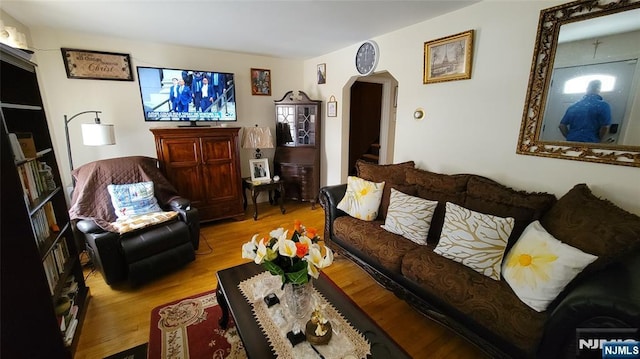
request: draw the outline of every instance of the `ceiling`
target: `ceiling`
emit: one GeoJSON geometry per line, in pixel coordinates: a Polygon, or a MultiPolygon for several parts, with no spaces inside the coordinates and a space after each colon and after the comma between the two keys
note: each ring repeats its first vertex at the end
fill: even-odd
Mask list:
{"type": "MultiPolygon", "coordinates": [[[[1,0],[0,8],[31,29],[38,27],[49,27],[74,31],[158,43],[174,44],[286,58],[305,59],[329,53],[368,39],[412,25],[473,4],[480,0],[437,1],[433,0],[376,0],[362,1],[340,0],[329,1],[319,0],[260,1],[236,0],[139,0],[135,1],[119,0],[91,0],[77,1],[55,0],[1,0]]],[[[425,33],[425,40],[430,40],[429,35],[425,33]]]]}

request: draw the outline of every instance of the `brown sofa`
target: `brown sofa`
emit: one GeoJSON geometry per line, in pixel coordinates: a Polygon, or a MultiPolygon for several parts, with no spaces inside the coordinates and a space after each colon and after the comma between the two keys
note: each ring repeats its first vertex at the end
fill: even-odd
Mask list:
{"type": "Polygon", "coordinates": [[[386,181],[378,218],[370,222],[353,218],[336,207],[346,192],[346,184],[323,187],[320,192],[320,201],[325,211],[325,240],[336,252],[349,258],[369,272],[378,282],[427,316],[453,329],[492,357],[576,357],[576,328],[598,328],[607,327],[640,328],[640,218],[621,209],[610,202],[595,197],[585,184],[577,185],[558,201],[554,195],[513,190],[485,177],[469,174],[447,175],[417,169],[412,161],[393,165],[375,165],[360,161],[356,164],[358,177],[375,182],[386,181]],[[504,280],[494,280],[450,259],[440,256],[433,251],[438,241],[444,220],[445,202],[451,202],[478,212],[516,219],[514,229],[509,237],[506,252],[510,249],[528,224],[537,219],[556,238],[585,252],[597,255],[598,259],[585,268],[543,312],[537,312],[522,302],[504,280]],[[427,245],[420,245],[382,228],[389,203],[390,187],[410,195],[438,201],[427,239],[427,245]]]}

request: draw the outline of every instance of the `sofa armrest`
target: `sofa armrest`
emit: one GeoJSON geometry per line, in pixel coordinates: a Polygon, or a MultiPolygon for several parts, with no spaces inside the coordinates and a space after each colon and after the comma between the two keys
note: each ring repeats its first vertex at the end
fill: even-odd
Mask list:
{"type": "Polygon", "coordinates": [[[337,208],[338,203],[342,200],[346,192],[347,184],[338,184],[340,185],[327,186],[320,188],[319,200],[325,212],[325,228],[324,232],[325,240],[329,245],[333,232],[333,221],[340,216],[348,215],[345,212],[337,208]]]}
{"type": "Polygon", "coordinates": [[[640,275],[640,253],[635,253],[632,257],[628,258],[623,262],[612,265],[602,271],[592,274],[575,285],[550,313],[538,355],[539,357],[550,358],[559,354],[561,348],[565,348],[565,353],[576,350],[576,328],[640,328],[640,275]]]}
{"type": "Polygon", "coordinates": [[[168,205],[171,209],[176,211],[183,210],[189,210],[191,205],[191,201],[185,198],[179,197],[171,200],[168,204],[168,205]]]}
{"type": "Polygon", "coordinates": [[[95,222],[95,221],[87,219],[82,219],[84,220],[78,220],[75,225],[78,230],[85,234],[94,233],[99,233],[106,232],[105,230],[98,226],[95,222]]]}
{"type": "Polygon", "coordinates": [[[189,228],[189,232],[192,244],[196,251],[199,247],[200,222],[199,213],[197,208],[191,206],[191,201],[187,199],[182,197],[172,199],[168,204],[169,209],[178,212],[181,221],[185,222],[189,228]]]}

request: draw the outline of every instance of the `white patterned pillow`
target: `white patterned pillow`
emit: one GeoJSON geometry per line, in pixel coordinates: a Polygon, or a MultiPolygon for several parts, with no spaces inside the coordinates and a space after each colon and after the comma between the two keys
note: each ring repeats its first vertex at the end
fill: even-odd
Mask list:
{"type": "Polygon", "coordinates": [[[342,210],[355,218],[367,221],[372,221],[377,217],[385,182],[378,183],[372,182],[353,176],[349,176],[347,182],[347,187],[345,195],[342,200],[338,203],[337,208],[342,210]]]}
{"type": "Polygon", "coordinates": [[[112,184],[108,185],[107,189],[111,197],[112,204],[115,210],[115,213],[118,218],[126,218],[131,216],[161,211],[154,194],[154,183],[151,181],[118,185],[112,184]]]}
{"type": "Polygon", "coordinates": [[[432,201],[408,195],[391,187],[390,201],[385,222],[381,227],[389,232],[400,235],[418,244],[423,245],[427,245],[427,237],[434,212],[438,202],[432,201]]]}
{"type": "Polygon", "coordinates": [[[473,211],[447,201],[444,224],[439,242],[433,252],[463,264],[486,276],[496,280],[500,280],[501,264],[508,239],[516,221],[512,218],[502,218],[473,211]]]}
{"type": "Polygon", "coordinates": [[[588,265],[598,258],[559,241],[546,231],[538,221],[533,221],[524,231],[521,236],[506,256],[502,266],[503,276],[520,300],[538,312],[544,311],[565,287],[569,283],[588,265]]]}

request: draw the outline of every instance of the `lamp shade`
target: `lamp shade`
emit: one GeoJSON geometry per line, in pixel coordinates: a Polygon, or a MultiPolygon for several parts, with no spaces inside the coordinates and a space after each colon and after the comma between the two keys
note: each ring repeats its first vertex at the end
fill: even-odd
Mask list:
{"type": "Polygon", "coordinates": [[[256,148],[254,149],[262,148],[274,148],[273,138],[271,133],[270,128],[266,127],[262,128],[258,127],[245,127],[243,133],[242,148],[256,148]]]}
{"type": "Polygon", "coordinates": [[[93,124],[82,124],[81,127],[83,140],[83,144],[87,146],[93,146],[112,145],[116,144],[115,139],[114,125],[108,124],[103,124],[95,123],[93,124]]]}

